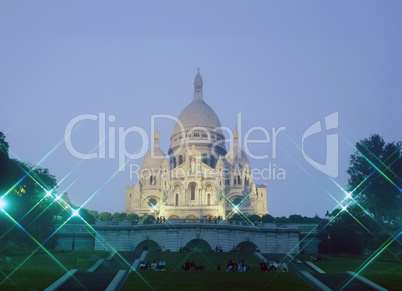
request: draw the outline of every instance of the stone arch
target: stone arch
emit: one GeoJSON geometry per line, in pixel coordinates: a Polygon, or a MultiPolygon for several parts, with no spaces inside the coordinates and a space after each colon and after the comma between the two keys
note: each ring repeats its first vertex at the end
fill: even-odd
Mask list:
{"type": "Polygon", "coordinates": [[[213,191],[213,187],[211,183],[209,182],[208,182],[204,184],[204,189],[207,191],[213,191]]]}
{"type": "MultiPolygon", "coordinates": [[[[237,202],[239,202],[243,199],[243,195],[240,193],[233,193],[228,195],[228,199],[233,202],[237,200],[240,200],[237,202]]],[[[227,206],[231,206],[231,205],[228,201],[226,202],[227,206]]],[[[244,201],[242,205],[245,205],[243,204],[247,201],[244,201]]]]}
{"type": "Polygon", "coordinates": [[[194,250],[202,252],[208,252],[211,250],[211,246],[206,240],[202,239],[192,239],[185,245],[186,247],[192,250],[194,250]]]}
{"type": "Polygon", "coordinates": [[[190,214],[186,216],[186,219],[198,219],[198,217],[197,216],[193,214],[190,214]]]}
{"type": "Polygon", "coordinates": [[[241,252],[248,253],[253,253],[257,250],[258,246],[254,243],[249,241],[243,241],[238,244],[237,245],[238,248],[240,248],[241,252]]]}
{"type": "Polygon", "coordinates": [[[181,191],[181,183],[177,182],[172,185],[172,189],[174,189],[175,193],[177,190],[177,192],[181,191]]]}
{"type": "Polygon", "coordinates": [[[146,239],[137,244],[137,245],[134,252],[139,253],[144,250],[148,250],[150,252],[154,252],[160,249],[160,248],[159,244],[155,241],[150,239],[146,239]]]}
{"type": "Polygon", "coordinates": [[[181,218],[177,215],[173,214],[174,215],[170,215],[168,219],[179,219],[181,218]]]}

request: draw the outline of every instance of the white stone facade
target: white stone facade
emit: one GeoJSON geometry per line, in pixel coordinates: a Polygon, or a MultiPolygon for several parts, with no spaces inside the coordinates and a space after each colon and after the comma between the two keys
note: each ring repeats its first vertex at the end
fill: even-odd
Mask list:
{"type": "Polygon", "coordinates": [[[159,143],[160,134],[156,128],[154,136],[154,145],[145,157],[142,165],[140,178],[136,185],[127,185],[126,212],[142,215],[147,213],[169,219],[187,218],[188,219],[204,217],[210,218],[217,217],[224,217],[238,212],[261,215],[267,214],[266,185],[255,185],[252,178],[249,161],[246,155],[239,145],[237,128],[234,130],[232,140],[233,147],[227,152],[225,145],[225,137],[222,132],[219,119],[211,107],[204,102],[202,93],[203,82],[199,72],[194,79],[194,97],[191,103],[183,110],[179,116],[170,140],[171,145],[167,156],[160,148],[159,143]]]}

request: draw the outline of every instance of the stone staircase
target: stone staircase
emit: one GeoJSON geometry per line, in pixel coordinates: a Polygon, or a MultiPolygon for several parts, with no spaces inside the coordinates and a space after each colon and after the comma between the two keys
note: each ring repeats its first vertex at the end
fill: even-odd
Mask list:
{"type": "Polygon", "coordinates": [[[316,290],[351,290],[355,291],[366,290],[386,290],[381,287],[359,276],[354,277],[351,273],[325,273],[317,267],[309,262],[302,262],[296,259],[292,259],[284,254],[269,253],[260,255],[260,259],[264,258],[267,261],[272,261],[274,260],[278,262],[283,261],[287,263],[289,271],[295,273],[313,288],[316,290]]]}
{"type": "Polygon", "coordinates": [[[129,270],[135,259],[139,257],[139,253],[129,252],[120,252],[115,254],[110,260],[105,259],[100,266],[93,271],[78,271],[72,272],[68,279],[58,286],[51,286],[44,290],[66,290],[64,291],[77,290],[79,291],[84,290],[92,291],[105,290],[116,290],[119,285],[111,284],[117,278],[119,282],[125,281],[124,276],[127,276],[129,270]],[[111,289],[110,285],[116,286],[111,289]]]}
{"type": "Polygon", "coordinates": [[[332,290],[358,291],[361,290],[376,290],[366,285],[354,278],[349,274],[345,273],[326,273],[322,274],[314,273],[312,275],[326,286],[332,290]]]}
{"type": "Polygon", "coordinates": [[[78,271],[68,280],[61,286],[57,290],[65,291],[76,290],[80,291],[83,290],[93,291],[100,290],[106,290],[112,280],[116,276],[117,272],[99,272],[89,273],[91,272],[78,271]]]}

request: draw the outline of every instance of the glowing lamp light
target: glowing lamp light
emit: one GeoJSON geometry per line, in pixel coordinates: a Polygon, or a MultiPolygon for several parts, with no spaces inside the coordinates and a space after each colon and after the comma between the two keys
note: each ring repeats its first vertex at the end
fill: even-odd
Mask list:
{"type": "Polygon", "coordinates": [[[74,217],[78,217],[79,215],[79,209],[73,209],[72,212],[72,216],[74,217]]]}
{"type": "Polygon", "coordinates": [[[342,211],[346,211],[347,210],[347,206],[342,206],[342,211]]]}
{"type": "Polygon", "coordinates": [[[0,199],[0,209],[4,209],[6,206],[6,202],[2,199],[0,199]]]}
{"type": "Polygon", "coordinates": [[[352,197],[352,192],[346,192],[346,197],[344,198],[348,199],[351,199],[352,197]]]}
{"type": "Polygon", "coordinates": [[[45,197],[46,197],[52,196],[52,190],[48,190],[47,192],[46,190],[46,194],[45,197]]]}
{"type": "Polygon", "coordinates": [[[233,212],[237,214],[239,209],[238,210],[238,206],[234,206],[233,210],[235,211],[233,212]]]}

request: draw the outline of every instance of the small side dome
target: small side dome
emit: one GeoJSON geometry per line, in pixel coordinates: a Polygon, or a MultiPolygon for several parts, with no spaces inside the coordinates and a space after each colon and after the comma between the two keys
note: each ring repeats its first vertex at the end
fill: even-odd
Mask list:
{"type": "Polygon", "coordinates": [[[164,161],[168,159],[165,153],[160,149],[159,145],[159,141],[160,135],[158,130],[156,126],[156,129],[154,133],[154,144],[150,151],[148,151],[148,152],[144,158],[142,165],[142,169],[148,168],[149,169],[158,169],[163,166],[164,161]]]}
{"type": "Polygon", "coordinates": [[[218,169],[223,169],[225,168],[225,164],[223,160],[222,156],[220,156],[217,162],[216,167],[218,169]]]}
{"type": "Polygon", "coordinates": [[[154,147],[149,151],[148,151],[143,161],[142,166],[143,169],[147,168],[150,169],[158,169],[163,166],[164,161],[166,160],[166,156],[164,152],[158,147],[154,147]]]}
{"type": "Polygon", "coordinates": [[[238,148],[233,147],[227,154],[225,157],[228,162],[233,166],[234,165],[241,165],[242,167],[249,166],[249,160],[246,154],[241,148],[237,147],[238,148]]]}
{"type": "Polygon", "coordinates": [[[233,146],[230,150],[225,157],[226,159],[232,166],[237,165],[241,165],[242,167],[249,166],[249,161],[247,156],[245,152],[241,149],[239,144],[238,142],[239,134],[236,126],[234,131],[233,134],[233,146]]]}
{"type": "Polygon", "coordinates": [[[170,167],[170,164],[168,159],[166,157],[164,161],[163,160],[162,168],[167,169],[171,168],[170,167]]]}

